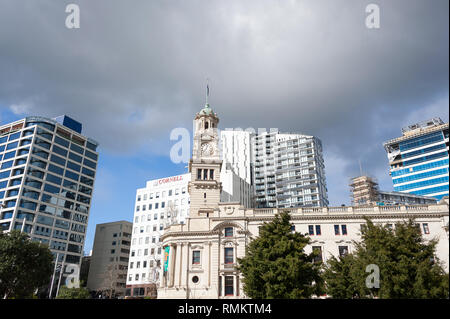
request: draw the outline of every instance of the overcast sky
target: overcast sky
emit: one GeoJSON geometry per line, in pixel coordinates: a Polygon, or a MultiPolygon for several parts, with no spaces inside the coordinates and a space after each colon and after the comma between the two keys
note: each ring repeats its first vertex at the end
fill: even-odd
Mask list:
{"type": "Polygon", "coordinates": [[[359,159],[365,172],[377,177],[383,190],[393,190],[388,163],[382,142],[400,135],[402,126],[437,116],[448,122],[449,84],[449,4],[448,0],[394,0],[266,1],[262,0],[116,1],[52,1],[0,0],[0,119],[2,123],[30,115],[53,117],[66,114],[83,123],[83,133],[100,143],[100,160],[85,250],[91,249],[95,224],[121,219],[132,220],[136,188],[144,187],[146,180],[185,172],[185,166],[170,163],[169,151],[173,143],[169,139],[170,131],[177,126],[191,129],[193,116],[204,105],[206,78],[210,79],[210,105],[219,114],[221,128],[272,128],[318,136],[323,144],[330,205],[349,204],[348,179],[359,173],[359,159]],[[68,3],[77,3],[81,11],[80,29],[67,29],[65,8],[68,3]],[[367,29],[365,6],[374,2],[380,6],[380,29],[367,29]]]}

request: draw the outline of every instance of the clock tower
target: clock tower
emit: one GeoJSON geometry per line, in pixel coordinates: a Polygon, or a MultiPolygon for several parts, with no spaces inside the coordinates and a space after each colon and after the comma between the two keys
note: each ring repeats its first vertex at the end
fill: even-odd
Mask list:
{"type": "Polygon", "coordinates": [[[206,103],[204,108],[196,114],[194,121],[193,153],[189,165],[189,171],[191,174],[191,180],[188,187],[190,196],[190,218],[209,217],[218,207],[222,186],[220,180],[220,172],[222,163],[219,151],[219,138],[217,130],[219,119],[208,103],[206,103]]]}

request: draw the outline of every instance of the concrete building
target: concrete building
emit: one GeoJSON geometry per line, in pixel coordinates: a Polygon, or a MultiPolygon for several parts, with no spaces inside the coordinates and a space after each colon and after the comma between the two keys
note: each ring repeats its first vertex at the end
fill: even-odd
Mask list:
{"type": "Polygon", "coordinates": [[[384,143],[384,147],[387,153],[390,165],[390,173],[394,186],[394,191],[432,197],[439,199],[449,194],[449,124],[444,122],[439,118],[434,118],[429,120],[408,126],[402,129],[402,136],[397,138],[392,139],[384,143]]]}
{"type": "Polygon", "coordinates": [[[351,179],[350,183],[351,193],[352,205],[356,206],[379,205],[393,205],[406,204],[410,205],[419,204],[433,204],[437,203],[437,199],[430,197],[398,192],[383,191],[378,189],[378,184],[375,178],[366,175],[362,175],[351,179]]]}
{"type": "Polygon", "coordinates": [[[85,255],[87,256],[83,256],[82,259],[80,270],[80,285],[84,287],[88,286],[87,285],[88,278],[91,260],[91,255],[85,255]]]}
{"type": "Polygon", "coordinates": [[[131,241],[132,223],[127,221],[119,221],[115,222],[105,223],[96,225],[96,229],[92,253],[90,260],[90,264],[87,285],[88,289],[96,292],[97,296],[100,294],[109,298],[113,298],[125,295],[126,279],[130,251],[131,241]]]}
{"type": "Polygon", "coordinates": [[[274,131],[265,132],[252,136],[252,162],[254,166],[253,183],[255,191],[255,208],[268,208],[328,206],[328,201],[321,141],[317,137],[300,134],[290,134],[274,131]]]}
{"type": "Polygon", "coordinates": [[[252,167],[251,162],[251,133],[246,131],[238,130],[226,130],[220,132],[219,148],[221,151],[220,155],[223,162],[220,173],[220,179],[222,183],[221,202],[238,202],[245,207],[252,207],[253,205],[252,167]]]}
{"type": "Polygon", "coordinates": [[[444,267],[448,271],[449,258],[448,223],[449,218],[448,197],[438,204],[406,206],[330,207],[258,208],[248,209],[237,203],[220,203],[220,194],[222,186],[219,173],[222,162],[216,151],[218,142],[216,129],[219,120],[208,104],[195,116],[194,151],[189,166],[189,171],[192,175],[188,188],[191,200],[190,213],[184,224],[174,224],[167,228],[161,238],[164,251],[164,261],[162,266],[158,297],[162,299],[169,298],[191,299],[208,298],[246,298],[243,292],[242,278],[237,268],[237,259],[245,256],[245,249],[251,240],[259,235],[259,227],[265,222],[270,222],[279,211],[286,210],[290,212],[294,231],[309,234],[312,240],[306,249],[308,253],[314,249],[321,252],[321,259],[326,262],[331,255],[335,256],[352,253],[354,240],[360,240],[361,226],[365,224],[365,218],[369,218],[377,224],[387,224],[394,228],[396,223],[413,218],[419,226],[426,240],[437,239],[437,255],[444,263],[444,267]]]}
{"type": "MultiPolygon", "coordinates": [[[[54,119],[33,116],[0,126],[0,216],[0,231],[21,230],[29,234],[32,240],[48,245],[58,262],[63,264],[63,270],[69,265],[80,268],[93,191],[98,159],[97,142],[82,135],[82,124],[66,116],[58,117],[54,119]]],[[[55,291],[58,285],[53,285],[55,291]]],[[[66,278],[64,273],[62,280],[66,278]]]]}
{"type": "Polygon", "coordinates": [[[165,228],[174,223],[184,223],[189,213],[189,199],[188,186],[191,176],[190,174],[184,174],[147,181],[145,188],[141,188],[137,190],[133,223],[132,241],[128,269],[126,285],[126,295],[133,297],[146,297],[144,296],[156,297],[156,288],[159,281],[159,273],[163,253],[160,240],[165,228]]]}

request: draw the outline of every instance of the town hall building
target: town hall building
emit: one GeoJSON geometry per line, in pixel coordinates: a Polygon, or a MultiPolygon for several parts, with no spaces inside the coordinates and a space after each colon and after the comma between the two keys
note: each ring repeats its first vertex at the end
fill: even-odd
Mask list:
{"type": "Polygon", "coordinates": [[[259,227],[273,219],[276,214],[282,211],[289,211],[291,216],[292,230],[306,234],[311,238],[311,243],[306,248],[307,254],[314,249],[320,252],[319,257],[324,262],[332,256],[344,255],[354,251],[353,241],[361,238],[361,229],[365,224],[365,218],[370,218],[374,223],[388,225],[393,228],[398,223],[413,218],[421,230],[425,240],[437,239],[436,249],[438,258],[443,261],[445,271],[449,271],[449,249],[448,224],[449,218],[448,197],[444,197],[438,204],[355,207],[309,207],[287,208],[247,208],[238,202],[221,202],[222,184],[220,178],[220,173],[222,162],[219,152],[218,127],[219,119],[208,103],[196,114],[193,149],[193,154],[189,164],[189,171],[191,178],[188,184],[188,190],[190,198],[189,216],[183,224],[173,224],[166,228],[161,238],[164,255],[157,298],[166,299],[207,299],[246,298],[243,289],[242,277],[237,268],[237,259],[245,256],[246,248],[250,241],[258,236],[259,227]]]}

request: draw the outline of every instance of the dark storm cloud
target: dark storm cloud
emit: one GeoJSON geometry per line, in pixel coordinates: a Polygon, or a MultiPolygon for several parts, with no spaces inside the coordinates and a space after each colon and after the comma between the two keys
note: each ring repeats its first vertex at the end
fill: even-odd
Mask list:
{"type": "Polygon", "coordinates": [[[98,140],[104,149],[116,152],[130,152],[143,148],[151,150],[167,142],[164,151],[168,151],[170,130],[178,126],[191,127],[193,114],[204,104],[205,78],[210,77],[211,92],[210,103],[221,119],[221,127],[276,127],[286,131],[296,131],[319,136],[324,144],[327,173],[332,184],[359,171],[358,160],[362,161],[364,169],[374,174],[386,174],[381,178],[388,182],[386,157],[381,142],[400,134],[401,128],[413,114],[448,117],[446,105],[448,98],[448,1],[363,1],[208,1],[193,0],[187,1],[75,1],[81,8],[81,29],[71,30],[64,28],[66,2],[56,1],[3,1],[0,13],[0,104],[18,113],[54,116],[65,113],[83,122],[86,134],[98,140]],[[381,12],[381,29],[365,28],[365,6],[370,3],[379,4],[381,12]]]}

